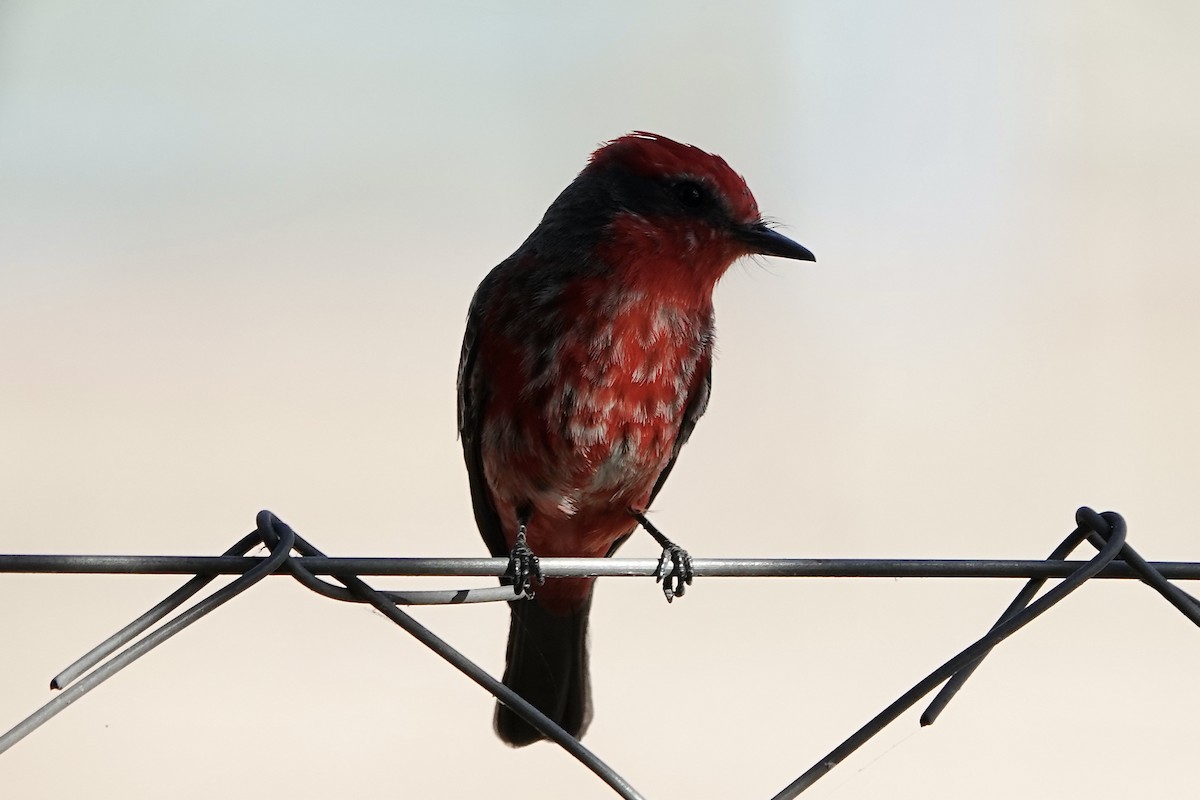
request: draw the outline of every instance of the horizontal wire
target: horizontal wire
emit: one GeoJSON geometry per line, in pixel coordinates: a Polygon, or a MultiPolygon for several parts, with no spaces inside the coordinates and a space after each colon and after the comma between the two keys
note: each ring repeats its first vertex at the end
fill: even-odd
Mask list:
{"type": "MultiPolygon", "coordinates": [[[[696,577],[992,578],[1064,578],[1088,562],[1048,560],[913,559],[876,559],[706,558],[692,561],[696,577]]],[[[268,559],[254,556],[64,555],[0,555],[0,573],[53,574],[153,574],[198,575],[243,574],[268,559]]],[[[500,577],[509,566],[506,558],[358,558],[302,557],[306,570],[315,575],[355,574],[373,576],[500,577]]],[[[539,560],[545,577],[648,577],[657,574],[658,559],[649,558],[543,558],[539,560]]],[[[1166,579],[1200,580],[1200,562],[1153,562],[1149,564],[1166,579]]],[[[1106,566],[1096,577],[1110,579],[1140,579],[1140,573],[1122,560],[1106,566]]],[[[273,574],[289,574],[283,566],[273,574]]]]}
{"type": "MultiPolygon", "coordinates": [[[[105,679],[268,574],[288,574],[324,596],[354,602],[368,602],[492,694],[576,758],[626,800],[639,800],[642,796],[617,773],[558,725],[397,607],[397,603],[455,603],[513,599],[511,585],[448,591],[378,592],[355,575],[494,577],[504,575],[510,560],[502,558],[328,558],[267,511],[259,513],[258,527],[219,557],[108,555],[0,555],[0,573],[147,574],[183,574],[195,576],[173,594],[93,649],[54,679],[51,686],[64,691],[0,738],[1,753],[105,679]],[[149,629],[220,574],[239,575],[234,581],[156,629],[149,629]],[[270,546],[271,557],[241,555],[259,543],[270,546]],[[332,575],[343,588],[317,579],[317,575],[332,575]]],[[[1098,514],[1085,507],[1076,512],[1077,529],[1045,560],[911,559],[701,559],[693,562],[696,575],[711,577],[991,577],[1033,579],[987,634],[932,673],[862,727],[775,796],[775,800],[792,800],[934,688],[950,679],[921,722],[928,725],[979,662],[998,643],[1092,577],[1140,579],[1200,626],[1200,601],[1166,579],[1200,579],[1200,562],[1147,562],[1125,542],[1125,522],[1115,513],[1098,514]],[[1085,538],[1099,550],[1090,561],[1062,560],[1085,538]],[[1033,601],[1041,580],[1048,578],[1066,579],[1033,601]]],[[[658,559],[542,558],[541,571],[547,576],[653,576],[659,571],[658,559]]]]}

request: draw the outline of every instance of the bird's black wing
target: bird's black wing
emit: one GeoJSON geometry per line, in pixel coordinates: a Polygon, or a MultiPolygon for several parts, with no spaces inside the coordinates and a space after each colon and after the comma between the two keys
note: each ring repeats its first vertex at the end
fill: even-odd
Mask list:
{"type": "Polygon", "coordinates": [[[498,514],[493,504],[487,487],[482,458],[483,413],[488,400],[488,387],[484,385],[478,363],[479,337],[484,311],[493,281],[485,279],[480,285],[471,303],[460,358],[457,381],[458,397],[458,433],[462,444],[468,475],[474,513],[479,531],[493,557],[506,557],[509,553],[498,514]]]}

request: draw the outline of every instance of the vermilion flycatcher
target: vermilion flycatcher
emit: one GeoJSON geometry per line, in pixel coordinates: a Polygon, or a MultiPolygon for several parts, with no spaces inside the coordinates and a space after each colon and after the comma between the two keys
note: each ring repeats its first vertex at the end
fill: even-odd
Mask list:
{"type": "MultiPolygon", "coordinates": [[[[712,294],[716,282],[736,259],[753,253],[813,261],[812,252],[766,226],[746,182],[719,157],[657,135],[638,131],[598,148],[577,178],[558,196],[528,239],[482,281],[471,303],[458,374],[458,421],[478,528],[493,555],[510,557],[509,580],[518,592],[537,582],[535,599],[513,600],[504,682],[572,734],[580,737],[592,718],[585,635],[595,578],[542,579],[536,556],[594,557],[611,555],[640,523],[664,548],[658,573],[668,600],[683,593],[692,576],[690,557],[649,524],[644,516],[709,401],[714,330],[712,294]]],[[[503,741],[519,747],[544,737],[501,703],[497,705],[495,727],[503,741]]]]}

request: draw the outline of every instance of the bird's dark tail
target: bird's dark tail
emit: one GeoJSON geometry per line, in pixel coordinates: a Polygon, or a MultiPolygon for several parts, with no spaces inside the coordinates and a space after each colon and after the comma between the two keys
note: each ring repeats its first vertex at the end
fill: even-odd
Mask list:
{"type": "MultiPolygon", "coordinates": [[[[510,602],[511,616],[504,683],[577,738],[582,736],[592,717],[586,637],[591,598],[590,594],[582,607],[561,615],[545,610],[535,599],[510,602]]],[[[497,703],[494,723],[496,732],[503,741],[515,747],[525,746],[546,737],[505,706],[497,703]]]]}

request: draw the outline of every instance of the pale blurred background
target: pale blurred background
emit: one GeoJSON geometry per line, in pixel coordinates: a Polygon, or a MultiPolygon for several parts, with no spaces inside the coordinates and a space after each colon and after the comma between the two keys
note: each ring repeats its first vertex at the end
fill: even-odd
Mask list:
{"type": "MultiPolygon", "coordinates": [[[[720,343],[712,406],[658,503],[655,521],[696,556],[1043,557],[1069,530],[1078,504],[1123,512],[1134,545],[1150,559],[1200,560],[1194,508],[1200,473],[1200,283],[1195,240],[1200,217],[1200,6],[1189,2],[932,2],[511,4],[27,2],[0,7],[0,552],[217,554],[250,528],[257,509],[270,508],[331,555],[480,556],[454,424],[454,377],[465,311],[477,281],[523,239],[598,143],[635,128],[659,132],[718,152],[747,177],[763,209],[821,260],[738,265],[717,290],[720,343]]],[[[0,758],[0,793],[9,798],[322,796],[610,798],[607,788],[552,745],[510,752],[490,732],[491,698],[374,612],[321,599],[285,579],[270,579],[141,660],[0,758]]],[[[1007,581],[703,580],[671,607],[648,580],[606,579],[598,590],[592,635],[597,715],[587,743],[649,797],[767,798],[989,625],[1019,586],[1007,581]]],[[[1144,586],[1095,582],[1000,648],[935,727],[918,731],[915,709],[804,796],[841,798],[1180,797],[1191,791],[1200,714],[1200,632],[1144,586]]],[[[44,703],[50,676],[180,584],[180,578],[0,576],[0,730],[44,703]]],[[[487,668],[501,670],[507,609],[493,605],[419,610],[416,615],[487,668]]],[[[647,536],[622,554],[655,555],[647,536]]]]}

